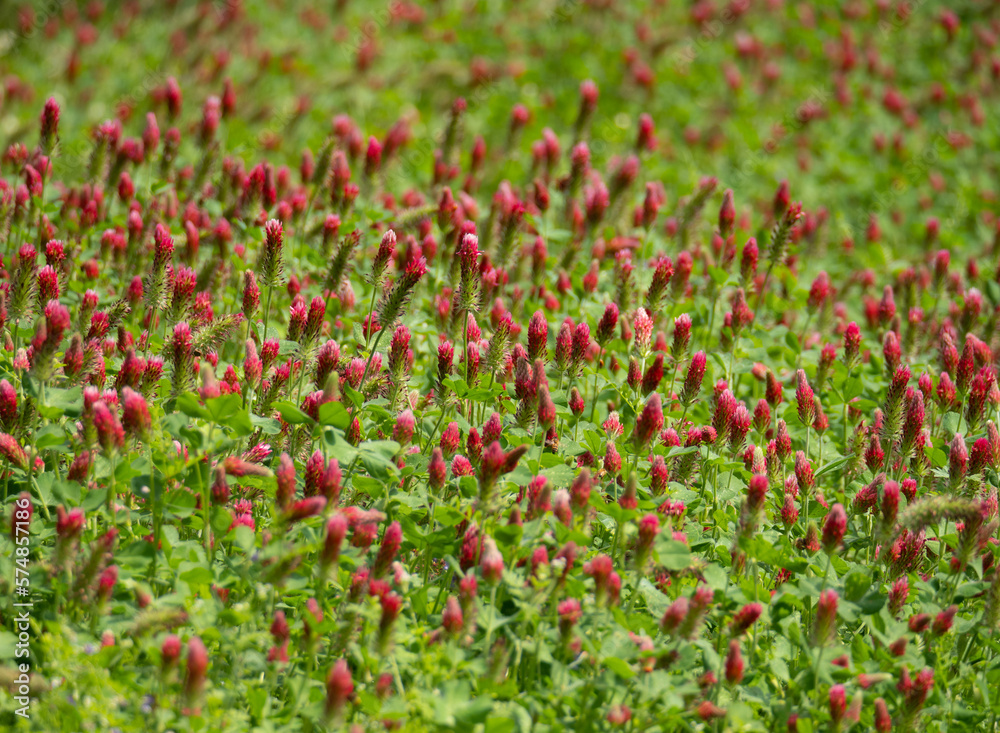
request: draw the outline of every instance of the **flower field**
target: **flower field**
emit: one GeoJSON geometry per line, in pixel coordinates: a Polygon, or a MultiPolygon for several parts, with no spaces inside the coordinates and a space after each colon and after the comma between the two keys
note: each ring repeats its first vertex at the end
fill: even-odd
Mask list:
{"type": "Polygon", "coordinates": [[[0,8],[0,687],[0,727],[17,731],[474,731],[481,733],[624,731],[997,731],[1000,708],[999,476],[1000,472],[1000,14],[992,2],[716,0],[387,1],[49,2],[0,8]]]}

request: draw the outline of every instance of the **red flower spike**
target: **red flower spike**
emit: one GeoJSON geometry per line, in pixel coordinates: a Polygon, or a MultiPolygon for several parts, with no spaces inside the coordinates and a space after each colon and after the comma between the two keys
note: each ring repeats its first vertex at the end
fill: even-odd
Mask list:
{"type": "Polygon", "coordinates": [[[729,684],[734,685],[738,684],[743,679],[744,669],[744,661],[741,654],[740,642],[734,639],[729,642],[729,647],[724,666],[726,680],[729,684]]]}

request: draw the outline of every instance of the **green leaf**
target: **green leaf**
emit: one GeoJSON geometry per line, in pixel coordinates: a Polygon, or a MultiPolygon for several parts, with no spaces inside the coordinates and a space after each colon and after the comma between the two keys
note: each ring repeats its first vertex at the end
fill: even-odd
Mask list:
{"type": "Polygon", "coordinates": [[[355,474],[352,479],[352,488],[353,488],[373,498],[378,498],[384,494],[385,481],[369,476],[355,474]]]}
{"type": "Polygon", "coordinates": [[[213,419],[218,423],[224,422],[242,410],[242,399],[239,395],[231,394],[226,394],[218,397],[205,400],[205,407],[213,419]]]}
{"type": "Polygon", "coordinates": [[[164,501],[166,507],[174,516],[182,517],[190,515],[195,509],[197,498],[192,492],[182,489],[175,489],[166,493],[164,501]]]}
{"type": "Polygon", "coordinates": [[[672,539],[668,539],[662,534],[658,536],[656,544],[656,552],[659,563],[669,570],[683,570],[690,566],[691,562],[691,552],[687,545],[677,540],[672,539]]]}
{"type": "Polygon", "coordinates": [[[178,576],[180,580],[192,585],[199,585],[210,584],[214,582],[214,577],[210,570],[205,567],[200,565],[196,565],[182,572],[178,576]]]}
{"type": "Polygon", "coordinates": [[[254,548],[255,544],[255,535],[253,530],[249,527],[245,525],[238,525],[234,532],[234,544],[245,552],[248,552],[254,548]]]}
{"type": "Polygon", "coordinates": [[[398,442],[390,440],[373,440],[364,442],[361,447],[362,452],[368,452],[380,455],[388,459],[394,458],[399,452],[401,447],[398,442]]]}
{"type": "Polygon", "coordinates": [[[728,574],[723,568],[716,564],[709,564],[702,571],[703,576],[707,584],[714,590],[722,590],[727,586],[728,574]]]}
{"type": "Polygon", "coordinates": [[[469,388],[466,382],[463,378],[456,376],[452,376],[443,380],[443,384],[454,392],[459,398],[465,398],[469,392],[469,388]]]}
{"type": "Polygon", "coordinates": [[[250,710],[254,718],[260,719],[266,702],[268,698],[268,691],[263,687],[257,687],[249,686],[246,691],[247,696],[247,700],[249,704],[250,710]]]}
{"type": "Polygon", "coordinates": [[[354,389],[348,384],[345,383],[342,388],[343,394],[348,397],[354,406],[355,407],[360,409],[364,403],[364,397],[361,393],[354,389]]]}
{"type": "Polygon", "coordinates": [[[639,588],[650,612],[657,618],[661,618],[665,612],[669,604],[668,598],[647,579],[644,578],[640,581],[639,588]]]}
{"type": "Polygon", "coordinates": [[[252,413],[249,417],[250,422],[253,428],[260,429],[263,434],[270,435],[275,435],[279,434],[281,430],[281,423],[276,419],[268,417],[261,417],[252,413]]]}
{"type": "Polygon", "coordinates": [[[818,478],[821,476],[839,469],[848,463],[851,457],[847,456],[829,462],[825,464],[815,473],[814,478],[818,478]]]}
{"type": "Polygon", "coordinates": [[[56,419],[61,416],[76,417],[82,415],[82,387],[76,387],[68,389],[50,388],[45,389],[45,399],[44,406],[39,406],[39,412],[49,419],[56,419]]]}
{"type": "MultiPolygon", "coordinates": [[[[87,493],[84,497],[81,503],[81,508],[86,512],[91,512],[103,506],[106,500],[107,492],[104,490],[94,490],[87,493]]],[[[45,492],[39,486],[43,501],[49,502],[46,498],[45,492]]]]}
{"type": "Polygon", "coordinates": [[[844,585],[845,589],[844,594],[846,599],[853,602],[859,601],[871,587],[871,573],[860,568],[855,568],[848,573],[844,580],[844,585]]]}
{"type": "Polygon", "coordinates": [[[332,401],[321,405],[319,409],[319,421],[321,425],[327,425],[336,427],[342,430],[347,430],[353,419],[341,402],[332,401]]]}
{"type": "Polygon", "coordinates": [[[518,729],[517,722],[509,718],[500,718],[492,716],[486,719],[485,733],[512,733],[518,729]]]}
{"type": "Polygon", "coordinates": [[[549,468],[545,468],[543,472],[544,476],[550,480],[555,488],[562,488],[569,485],[576,476],[575,471],[564,463],[560,462],[559,464],[549,468]]]}
{"type": "Polygon", "coordinates": [[[52,490],[54,497],[72,506],[79,505],[81,498],[81,488],[80,484],[74,481],[66,480],[53,483],[52,490]]]}
{"type": "Polygon", "coordinates": [[[334,429],[329,429],[325,431],[326,435],[326,444],[329,448],[329,454],[331,458],[334,458],[343,466],[349,465],[353,460],[359,451],[348,442],[341,431],[334,429]]]}
{"type": "Polygon", "coordinates": [[[728,274],[723,268],[710,266],[709,268],[709,274],[712,280],[718,285],[722,285],[726,283],[729,278],[728,274]]]}
{"type": "Polygon", "coordinates": [[[55,482],[55,475],[49,472],[41,472],[36,479],[36,484],[41,498],[44,504],[51,505],[55,503],[53,496],[53,486],[55,482]]]}
{"type": "Polygon", "coordinates": [[[61,445],[67,442],[65,430],[58,425],[49,424],[38,430],[36,434],[36,448],[40,450],[56,446],[61,445]]]}
{"type": "Polygon", "coordinates": [[[523,527],[519,525],[505,525],[495,528],[494,536],[500,545],[517,547],[523,535],[523,527]]]}
{"type": "Polygon", "coordinates": [[[616,657],[608,657],[603,660],[604,666],[623,679],[630,679],[635,676],[635,672],[628,663],[621,659],[616,657]]]}
{"type": "Polygon", "coordinates": [[[278,401],[272,406],[278,411],[284,421],[292,425],[312,423],[312,418],[292,403],[287,401],[278,401]]]}
{"type": "Polygon", "coordinates": [[[212,531],[218,536],[222,536],[226,534],[232,524],[233,518],[228,509],[220,508],[214,511],[211,518],[212,531]]]}
{"type": "Polygon", "coordinates": [[[886,604],[886,596],[879,591],[874,589],[871,590],[858,601],[858,605],[864,614],[869,615],[877,613],[886,604]]]}
{"type": "Polygon", "coordinates": [[[243,407],[241,395],[229,394],[205,401],[205,408],[209,413],[213,422],[218,425],[222,425],[231,428],[239,436],[246,436],[253,432],[254,427],[247,410],[243,407]]]}
{"type": "Polygon", "coordinates": [[[549,468],[557,466],[565,466],[565,458],[559,454],[551,453],[543,453],[539,460],[540,465],[545,468],[549,468]]]}
{"type": "Polygon", "coordinates": [[[845,401],[849,402],[862,394],[864,388],[864,384],[862,380],[859,376],[852,376],[846,382],[843,389],[843,394],[845,401]]]}
{"type": "Polygon", "coordinates": [[[789,669],[785,661],[781,657],[775,656],[770,659],[769,666],[772,673],[780,682],[787,682],[790,677],[789,669]]]}
{"type": "Polygon", "coordinates": [[[174,407],[181,412],[190,417],[197,417],[209,420],[213,419],[211,414],[205,406],[201,405],[198,396],[190,392],[179,395],[175,400],[174,407]]]}
{"type": "Polygon", "coordinates": [[[367,453],[363,453],[360,459],[362,464],[368,472],[375,478],[386,481],[390,478],[391,472],[394,468],[393,464],[381,457],[367,453]]]}

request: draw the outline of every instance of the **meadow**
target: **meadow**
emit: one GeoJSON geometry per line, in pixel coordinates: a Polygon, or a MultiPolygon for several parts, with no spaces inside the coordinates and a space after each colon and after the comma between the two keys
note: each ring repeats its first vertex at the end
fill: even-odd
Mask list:
{"type": "Polygon", "coordinates": [[[996,731],[1000,700],[1000,520],[1000,360],[1000,14],[991,2],[716,0],[385,1],[47,1],[0,8],[0,687],[0,725],[14,731],[468,731],[502,733],[577,731],[996,731]]]}

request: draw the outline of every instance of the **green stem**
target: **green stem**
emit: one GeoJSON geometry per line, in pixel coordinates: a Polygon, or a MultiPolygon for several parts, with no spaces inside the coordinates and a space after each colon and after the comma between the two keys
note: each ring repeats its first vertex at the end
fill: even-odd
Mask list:
{"type": "Polygon", "coordinates": [[[113,525],[117,524],[116,488],[115,473],[115,461],[116,455],[113,451],[109,457],[111,467],[111,471],[106,500],[106,506],[107,510],[111,516],[113,525]]]}
{"type": "Polygon", "coordinates": [[[757,295],[757,301],[753,311],[759,312],[763,296],[769,283],[770,276],[774,267],[775,262],[773,258],[770,262],[760,289],[757,295]]]}
{"type": "Polygon", "coordinates": [[[308,359],[304,349],[300,352],[302,357],[296,393],[297,393],[295,405],[301,405],[301,396],[304,377],[307,370],[306,367],[308,359]]]}
{"type": "Polygon", "coordinates": [[[386,329],[387,328],[382,328],[377,333],[366,363],[365,369],[360,382],[359,383],[359,389],[363,397],[365,381],[369,372],[373,357],[376,352],[382,336],[386,329]]]}
{"type": "Polygon", "coordinates": [[[210,483],[204,475],[201,464],[199,462],[198,470],[202,491],[202,510],[204,526],[203,531],[207,563],[207,567],[211,572],[213,559],[212,554],[211,517],[211,508],[210,483]]]}
{"type": "Polygon", "coordinates": [[[446,414],[442,407],[442,412],[433,430],[427,438],[427,442],[422,451],[422,454],[426,454],[428,450],[433,444],[434,438],[445,418],[446,414]]]}
{"type": "MultiPolygon", "coordinates": [[[[428,540],[425,552],[424,559],[423,587],[426,588],[428,584],[432,559],[432,543],[428,540]]],[[[433,497],[428,491],[428,511],[427,532],[429,536],[435,521],[434,512],[434,502],[433,497]]]]}
{"type": "Polygon", "coordinates": [[[804,348],[804,344],[807,333],[813,317],[813,313],[811,311],[807,316],[807,318],[804,324],[803,329],[799,337],[799,347],[796,365],[797,370],[801,365],[801,359],[804,348]]]}
{"type": "Polygon", "coordinates": [[[151,580],[155,577],[157,566],[157,562],[161,539],[161,527],[162,523],[161,510],[161,497],[155,481],[153,460],[152,455],[152,444],[147,440],[148,457],[150,466],[150,488],[153,494],[152,499],[153,549],[153,556],[151,566],[150,578],[151,580]]]}
{"type": "Polygon", "coordinates": [[[365,336],[365,347],[367,351],[369,346],[372,323],[372,314],[373,314],[378,285],[377,283],[373,283],[372,292],[368,313],[368,332],[365,336]]]}
{"type": "Polygon", "coordinates": [[[268,286],[268,290],[265,307],[262,318],[263,330],[261,337],[262,344],[267,339],[268,333],[268,323],[273,294],[273,285],[268,286]]]}
{"type": "MultiPolygon", "coordinates": [[[[842,444],[845,452],[847,452],[848,440],[847,436],[848,432],[848,403],[845,401],[842,408],[843,416],[843,440],[842,444]]],[[[841,476],[842,492],[846,492],[846,487],[847,471],[845,466],[845,469],[841,471],[841,476]]]]}
{"type": "MultiPolygon", "coordinates": [[[[597,385],[598,373],[596,364],[600,364],[600,359],[603,352],[603,348],[599,351],[595,366],[592,393],[592,409],[590,417],[590,422],[593,422],[596,414],[597,394],[597,385]]],[[[574,438],[575,440],[575,433],[574,438]]]]}
{"type": "MultiPolygon", "coordinates": [[[[466,310],[463,316],[462,326],[464,337],[464,349],[463,353],[464,371],[464,380],[467,388],[472,387],[469,384],[469,361],[468,356],[469,352],[468,348],[469,338],[469,329],[468,325],[469,311],[466,310]]],[[[469,402],[471,408],[471,399],[469,402]]],[[[462,411],[460,407],[460,415],[462,411]]],[[[470,413],[470,421],[471,419],[471,411],[470,413]]]]}
{"type": "Polygon", "coordinates": [[[711,301],[711,312],[710,317],[705,334],[705,343],[711,342],[710,341],[714,327],[714,322],[717,308],[716,307],[716,296],[714,286],[710,289],[709,298],[711,301]]]}
{"type": "Polygon", "coordinates": [[[612,545],[611,552],[612,561],[614,562],[616,557],[621,533],[621,521],[617,522],[612,545]]]}
{"type": "MultiPolygon", "coordinates": [[[[726,377],[727,382],[731,383],[732,379],[733,371],[734,359],[735,355],[738,345],[738,338],[734,338],[734,342],[730,355],[729,363],[727,368],[726,377]]],[[[732,392],[736,393],[735,388],[732,392]]]]}
{"type": "MultiPolygon", "coordinates": [[[[685,404],[682,412],[682,415],[677,424],[677,427],[683,430],[683,427],[690,404],[690,403],[685,404]]],[[[683,436],[680,436],[682,441],[683,443],[683,436]]]]}
{"type": "Polygon", "coordinates": [[[486,642],[483,654],[488,655],[490,651],[494,627],[494,623],[496,612],[496,597],[498,586],[498,584],[493,584],[491,588],[490,599],[490,617],[486,634],[486,642]]]}
{"type": "MultiPolygon", "coordinates": [[[[822,701],[819,693],[820,686],[818,682],[818,672],[821,660],[823,647],[823,643],[817,643],[817,650],[813,670],[813,675],[814,685],[817,697],[816,703],[819,707],[822,701]]],[[[829,572],[832,562],[832,553],[827,553],[827,560],[821,584],[820,595],[825,591],[829,572]]]]}

